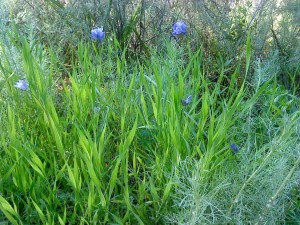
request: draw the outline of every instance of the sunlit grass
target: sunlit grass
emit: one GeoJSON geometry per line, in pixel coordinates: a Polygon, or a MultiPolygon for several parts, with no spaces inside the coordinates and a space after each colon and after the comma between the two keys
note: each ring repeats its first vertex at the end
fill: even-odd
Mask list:
{"type": "Polygon", "coordinates": [[[283,207],[289,200],[288,193],[299,177],[296,171],[299,165],[299,111],[293,108],[300,101],[279,88],[274,78],[250,88],[241,76],[248,73],[250,58],[250,39],[248,39],[246,53],[246,71],[241,71],[237,68],[233,74],[226,75],[224,65],[220,68],[217,82],[210,81],[201,50],[194,54],[181,56],[182,48],[172,43],[166,43],[167,55],[156,54],[153,50],[152,56],[141,63],[125,59],[126,51],[121,57],[117,54],[118,44],[104,45],[80,43],[71,70],[63,70],[65,80],[53,52],[42,56],[43,49],[37,47],[34,52],[24,39],[19,52],[23,57],[23,66],[29,87],[26,92],[13,87],[19,76],[12,71],[8,61],[2,62],[1,75],[1,114],[0,124],[1,140],[0,151],[2,162],[0,173],[0,219],[16,224],[113,224],[164,224],[169,222],[179,224],[242,223],[271,223],[282,220],[285,214],[283,207]],[[230,147],[231,143],[242,147],[236,154],[230,147]],[[190,95],[193,99],[184,106],[181,100],[190,95]],[[43,60],[47,61],[47,68],[40,66],[43,60]],[[189,59],[187,65],[182,61],[184,57],[189,59]]]}

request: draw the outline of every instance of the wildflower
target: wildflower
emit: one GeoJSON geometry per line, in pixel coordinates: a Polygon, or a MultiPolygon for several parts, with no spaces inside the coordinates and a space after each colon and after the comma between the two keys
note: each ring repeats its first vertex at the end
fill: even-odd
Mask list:
{"type": "Polygon", "coordinates": [[[185,35],[186,33],[187,25],[183,22],[181,21],[176,22],[172,27],[173,29],[172,35],[176,37],[178,37],[176,36],[182,34],[185,35]]]}
{"type": "Polygon", "coordinates": [[[99,28],[96,28],[91,30],[91,37],[92,39],[102,41],[105,37],[105,32],[103,31],[103,27],[99,28]]]}
{"type": "Polygon", "coordinates": [[[185,101],[185,99],[181,99],[181,104],[184,106],[188,105],[191,101],[192,99],[192,95],[189,95],[185,101]]]}
{"type": "Polygon", "coordinates": [[[230,145],[231,149],[234,154],[238,152],[241,148],[241,147],[233,143],[233,144],[230,145]]]}
{"type": "Polygon", "coordinates": [[[122,55],[122,50],[120,49],[118,49],[117,52],[118,55],[122,55]]]}
{"type": "Polygon", "coordinates": [[[20,80],[13,86],[15,87],[25,91],[26,90],[28,89],[28,83],[24,80],[20,80]]]}

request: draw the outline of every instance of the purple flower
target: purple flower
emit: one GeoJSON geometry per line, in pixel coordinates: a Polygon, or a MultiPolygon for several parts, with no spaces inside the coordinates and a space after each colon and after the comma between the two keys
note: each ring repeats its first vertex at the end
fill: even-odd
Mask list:
{"type": "Polygon", "coordinates": [[[105,37],[105,32],[103,31],[103,27],[99,28],[96,28],[91,30],[91,37],[92,39],[102,41],[105,37]]]}
{"type": "Polygon", "coordinates": [[[117,52],[118,55],[122,55],[122,50],[120,49],[118,49],[117,52]]]}
{"type": "Polygon", "coordinates": [[[25,91],[26,90],[28,89],[28,83],[24,80],[20,80],[13,86],[15,87],[25,91]]]}
{"type": "Polygon", "coordinates": [[[172,35],[176,37],[178,37],[176,36],[182,34],[185,35],[186,33],[187,25],[183,22],[181,21],[176,22],[172,27],[173,29],[172,35]]]}
{"type": "Polygon", "coordinates": [[[231,149],[234,154],[238,152],[239,150],[240,152],[241,147],[233,143],[233,144],[230,145],[231,149]]]}
{"type": "Polygon", "coordinates": [[[185,99],[181,99],[181,104],[184,106],[188,105],[191,101],[192,99],[192,95],[189,95],[185,101],[185,99]]]}

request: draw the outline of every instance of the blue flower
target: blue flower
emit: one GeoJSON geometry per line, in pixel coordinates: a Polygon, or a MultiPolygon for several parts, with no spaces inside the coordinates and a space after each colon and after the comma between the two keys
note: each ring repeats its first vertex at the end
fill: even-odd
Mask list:
{"type": "Polygon", "coordinates": [[[122,55],[122,50],[120,49],[118,49],[117,52],[118,55],[122,55]]]}
{"type": "Polygon", "coordinates": [[[191,101],[192,99],[192,95],[189,95],[185,101],[185,99],[181,99],[181,104],[184,106],[188,105],[191,101]]]}
{"type": "Polygon", "coordinates": [[[28,89],[28,83],[24,80],[20,80],[13,86],[15,87],[25,91],[26,90],[28,89]]]}
{"type": "Polygon", "coordinates": [[[176,22],[172,27],[173,29],[172,35],[176,37],[181,34],[186,35],[186,32],[187,26],[184,22],[180,21],[176,22]]]}
{"type": "Polygon", "coordinates": [[[240,152],[241,147],[233,143],[233,144],[230,145],[231,149],[234,154],[238,152],[239,150],[240,152]]]}
{"type": "Polygon", "coordinates": [[[92,39],[102,41],[105,37],[105,32],[103,31],[103,27],[99,28],[93,29],[91,31],[91,37],[92,39]]]}

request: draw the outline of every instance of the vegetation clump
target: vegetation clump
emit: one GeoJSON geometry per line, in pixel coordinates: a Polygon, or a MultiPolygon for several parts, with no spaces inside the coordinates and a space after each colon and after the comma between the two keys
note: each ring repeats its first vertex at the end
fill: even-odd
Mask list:
{"type": "Polygon", "coordinates": [[[143,1],[59,1],[47,0],[19,1],[3,1],[0,10],[0,158],[0,221],[5,224],[233,224],[298,224],[300,216],[300,197],[299,184],[300,148],[299,71],[300,65],[299,20],[293,8],[297,6],[294,0],[284,2],[267,0],[255,1],[143,1]]]}

